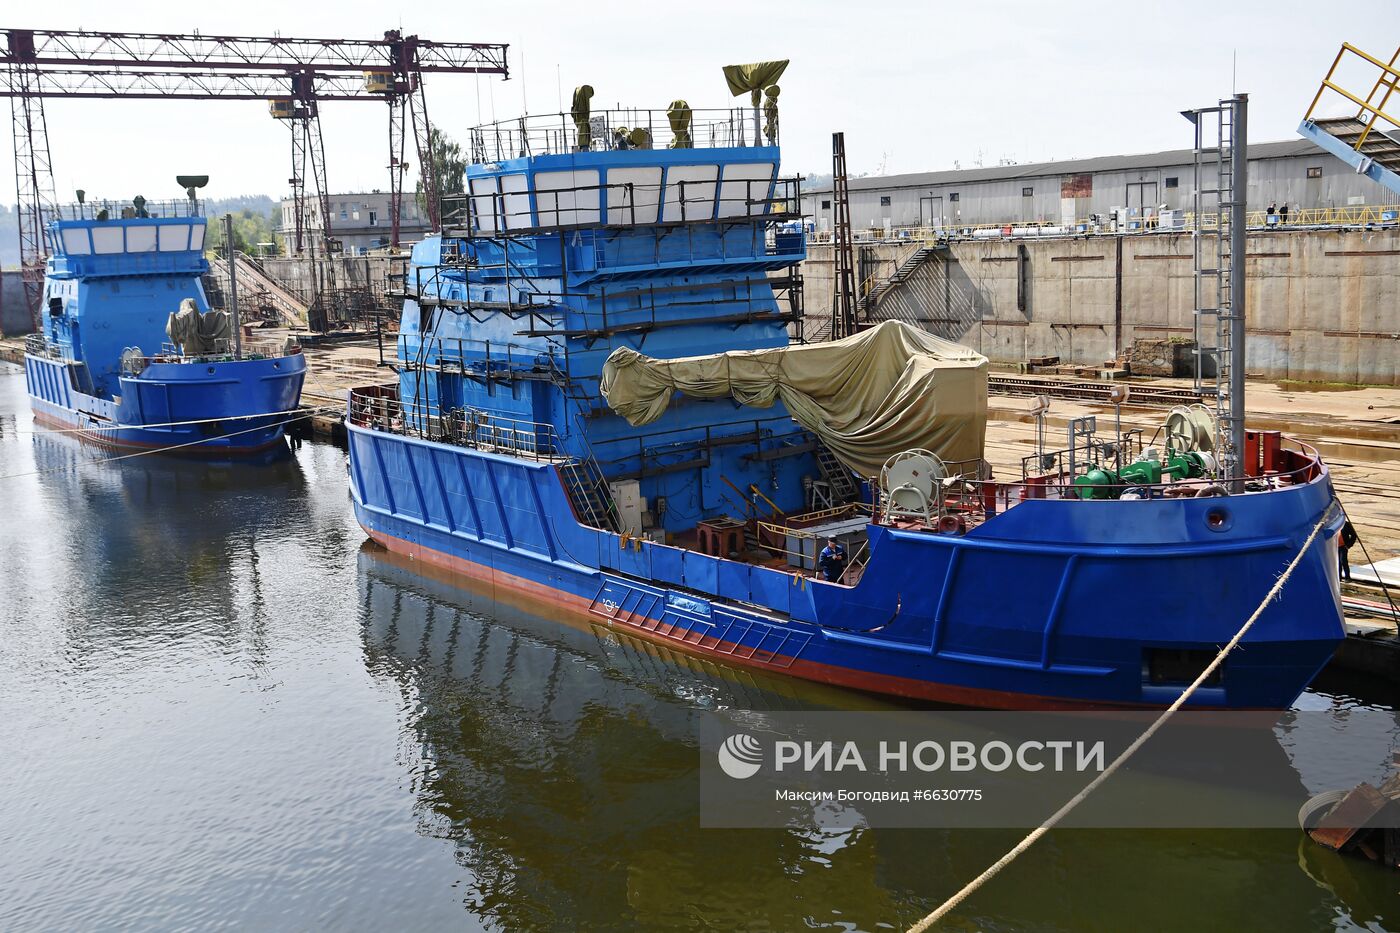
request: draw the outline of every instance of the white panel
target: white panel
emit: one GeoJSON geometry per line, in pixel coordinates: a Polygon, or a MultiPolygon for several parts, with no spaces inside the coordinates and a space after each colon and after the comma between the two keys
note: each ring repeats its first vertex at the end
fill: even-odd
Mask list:
{"type": "Polygon", "coordinates": [[[500,176],[505,228],[510,230],[531,228],[533,224],[529,193],[528,176],[523,174],[500,176]]]}
{"type": "Polygon", "coordinates": [[[487,233],[496,232],[501,226],[498,219],[499,205],[496,196],[499,190],[497,176],[489,176],[470,179],[471,197],[474,228],[479,231],[487,233]]]}
{"type": "Polygon", "coordinates": [[[662,170],[658,166],[620,169],[610,169],[607,174],[608,194],[608,224],[652,224],[657,222],[660,201],[662,170]],[[632,188],[619,187],[630,184],[632,188]]]}
{"type": "Polygon", "coordinates": [[[536,208],[540,226],[564,226],[599,223],[600,218],[599,171],[595,169],[576,171],[544,172],[535,174],[536,208]]]}
{"type": "Polygon", "coordinates": [[[123,253],[123,241],[122,228],[117,226],[104,227],[100,226],[92,228],[92,238],[95,252],[101,254],[123,253]]]}
{"type": "Polygon", "coordinates": [[[159,251],[180,251],[188,249],[190,226],[182,225],[163,225],[159,228],[159,251]]]}
{"type": "Polygon", "coordinates": [[[718,176],[718,165],[699,165],[695,166],[672,166],[667,170],[663,222],[677,222],[683,220],[710,219],[714,214],[715,182],[718,176]],[[681,203],[682,190],[683,190],[685,203],[683,212],[681,203]]]}
{"type": "Polygon", "coordinates": [[[64,252],[70,255],[89,255],[92,251],[86,228],[69,228],[62,230],[64,252]]]}
{"type": "Polygon", "coordinates": [[[136,226],[127,228],[127,251],[133,253],[156,252],[157,237],[156,226],[136,226]]]}
{"type": "Polygon", "coordinates": [[[726,217],[757,215],[767,213],[768,204],[775,167],[773,163],[739,163],[725,165],[723,169],[723,179],[720,186],[720,201],[718,217],[726,217]]]}
{"type": "Polygon", "coordinates": [[[206,224],[195,224],[191,231],[191,237],[189,249],[198,251],[203,249],[206,230],[206,224]]]}

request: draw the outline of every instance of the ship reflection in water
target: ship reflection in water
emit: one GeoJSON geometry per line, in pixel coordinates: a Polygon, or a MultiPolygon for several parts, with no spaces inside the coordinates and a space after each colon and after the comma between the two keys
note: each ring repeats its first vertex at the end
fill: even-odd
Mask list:
{"type": "MultiPolygon", "coordinates": [[[[405,733],[401,754],[411,769],[421,833],[452,843],[458,863],[470,873],[463,897],[468,910],[489,925],[507,929],[696,927],[723,929],[869,928],[908,925],[1000,855],[1021,833],[1003,831],[703,830],[698,827],[697,719],[716,710],[742,724],[769,710],[892,708],[881,700],[778,677],[768,679],[665,650],[581,619],[560,626],[545,606],[498,602],[434,569],[366,543],[359,555],[359,588],[367,662],[372,672],[395,682],[403,698],[405,733]]],[[[1149,876],[1202,899],[1152,899],[1153,929],[1199,928],[1198,904],[1211,902],[1219,928],[1313,929],[1341,915],[1359,923],[1400,924],[1400,910],[1389,899],[1385,872],[1316,852],[1301,862],[1294,831],[1066,831],[1041,844],[1009,883],[1015,892],[988,892],[974,912],[989,928],[1124,929],[1144,918],[1139,881],[1149,876]],[[1315,884],[1280,883],[1301,871],[1315,884]]]]}
{"type": "MultiPolygon", "coordinates": [[[[1022,835],[1018,831],[700,830],[696,724],[717,715],[757,727],[776,710],[881,709],[883,701],[680,657],[587,624],[559,625],[557,607],[500,604],[362,544],[347,498],[345,452],[313,443],[272,465],[216,464],[145,456],[99,464],[103,452],[50,432],[33,433],[21,373],[0,370],[0,674],[0,930],[145,929],[902,929],[998,857],[1022,835]]],[[[1247,929],[1400,928],[1394,873],[1300,844],[1296,831],[1054,832],[961,913],[963,926],[1002,930],[1247,929]]],[[[1375,758],[1391,741],[1297,735],[1292,741],[1321,763],[1375,758]]],[[[1346,716],[1357,702],[1312,692],[1305,701],[1346,716]]]]}

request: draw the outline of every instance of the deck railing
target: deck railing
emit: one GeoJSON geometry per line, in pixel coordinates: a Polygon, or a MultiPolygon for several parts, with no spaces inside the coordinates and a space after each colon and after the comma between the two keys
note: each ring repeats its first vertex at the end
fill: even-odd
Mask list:
{"type": "Polygon", "coordinates": [[[552,425],[514,418],[476,409],[452,409],[440,412],[406,410],[398,396],[397,385],[361,387],[350,392],[348,419],[355,426],[416,438],[541,461],[552,461],[567,458],[552,425]]]}
{"type": "Polygon", "coordinates": [[[139,206],[132,200],[88,199],[82,204],[73,202],[59,206],[58,212],[49,219],[78,220],[110,220],[156,218],[191,218],[204,219],[203,201],[192,202],[186,199],[143,200],[139,206]]]}
{"type": "Polygon", "coordinates": [[[62,349],[56,344],[50,342],[44,334],[34,333],[26,336],[24,351],[29,355],[54,359],[64,359],[62,349]]]}
{"type": "Polygon", "coordinates": [[[801,179],[796,177],[678,180],[666,183],[612,182],[566,187],[503,192],[491,191],[454,194],[443,199],[445,236],[494,238],[566,229],[605,227],[657,226],[700,223],[730,223],[747,218],[760,218],[773,223],[799,219],[801,215],[801,179]]]}
{"type": "Polygon", "coordinates": [[[766,118],[756,134],[753,107],[737,107],[724,109],[686,109],[684,119],[673,118],[674,112],[664,109],[633,109],[591,110],[576,119],[572,113],[535,114],[472,127],[469,137],[473,160],[479,164],[540,155],[630,149],[702,148],[779,145],[777,122],[770,127],[766,118]]]}
{"type": "Polygon", "coordinates": [[[164,343],[159,352],[153,355],[142,355],[134,354],[121,358],[122,375],[138,376],[149,366],[155,364],[201,364],[248,360],[273,359],[296,355],[302,352],[301,347],[292,340],[280,342],[269,340],[243,340],[241,348],[241,358],[231,338],[215,339],[215,350],[200,354],[185,354],[180,347],[173,343],[164,343]]]}

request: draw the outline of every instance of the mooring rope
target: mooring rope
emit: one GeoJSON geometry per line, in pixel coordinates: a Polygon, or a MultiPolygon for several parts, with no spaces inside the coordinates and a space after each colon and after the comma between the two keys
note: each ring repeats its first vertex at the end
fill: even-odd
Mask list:
{"type": "Polygon", "coordinates": [[[258,418],[268,418],[291,415],[310,417],[330,411],[343,410],[343,406],[324,406],[302,407],[287,410],[256,413],[161,423],[116,423],[94,424],[88,427],[62,428],[41,427],[30,429],[11,429],[7,432],[0,428],[0,434],[60,434],[141,429],[149,429],[188,426],[226,421],[248,420],[258,418]]]}
{"type": "MultiPolygon", "coordinates": [[[[1389,586],[1386,582],[1372,557],[1371,557],[1363,539],[1356,533],[1356,541],[1361,547],[1364,556],[1376,577],[1376,581],[1382,590],[1390,607],[1393,619],[1400,625],[1400,610],[1391,594],[1389,586]]],[[[1344,520],[1351,525],[1350,517],[1341,501],[1337,499],[1337,503],[1341,509],[1344,520]]],[[[1352,582],[1349,577],[1348,582],[1352,582]]]]}
{"type": "Polygon", "coordinates": [[[1097,777],[1004,855],[932,912],[909,928],[909,933],[924,933],[954,909],[1044,836],[1109,778],[1173,716],[1189,698],[1218,668],[1256,622],[1266,607],[1279,593],[1332,515],[1331,503],[1303,544],[1256,609],[1234,636],[1218,653],[1212,661],[1169,707],[1131,744],[1108,765],[1097,777]]]}
{"type": "MultiPolygon", "coordinates": [[[[212,442],[290,423],[301,419],[305,415],[299,415],[273,424],[257,426],[239,431],[198,439],[180,444],[158,447],[126,454],[84,460],[78,465],[108,463],[153,454],[165,453],[184,448],[212,442]]],[[[66,471],[70,465],[65,466],[0,475],[0,481],[29,476],[66,471]]]]}

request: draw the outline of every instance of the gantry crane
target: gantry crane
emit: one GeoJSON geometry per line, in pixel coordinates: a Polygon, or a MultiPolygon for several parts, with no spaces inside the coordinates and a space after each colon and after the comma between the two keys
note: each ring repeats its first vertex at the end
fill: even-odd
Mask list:
{"type": "Polygon", "coordinates": [[[0,94],[11,97],[23,280],[31,310],[37,314],[47,251],[43,225],[57,214],[43,103],[44,98],[255,99],[270,101],[274,116],[283,116],[292,126],[293,167],[290,182],[295,203],[295,249],[302,250],[315,242],[308,238],[305,182],[308,166],[317,195],[322,256],[328,257],[334,244],[318,104],[325,101],[378,100],[389,103],[391,245],[399,246],[406,127],[411,127],[430,221],[435,230],[440,224],[438,193],[441,189],[432,158],[422,76],[428,72],[508,75],[507,45],[492,43],[441,43],[389,31],[377,40],[293,38],[9,29],[0,59],[9,78],[0,94]]]}

